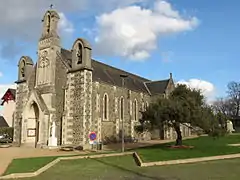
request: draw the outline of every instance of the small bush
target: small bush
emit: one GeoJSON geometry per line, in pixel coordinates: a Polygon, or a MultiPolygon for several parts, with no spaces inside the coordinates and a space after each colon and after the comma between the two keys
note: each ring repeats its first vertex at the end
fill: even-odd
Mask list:
{"type": "Polygon", "coordinates": [[[225,136],[227,132],[226,131],[225,129],[221,128],[218,128],[214,129],[208,133],[208,135],[213,137],[216,138],[220,137],[225,136]]]}

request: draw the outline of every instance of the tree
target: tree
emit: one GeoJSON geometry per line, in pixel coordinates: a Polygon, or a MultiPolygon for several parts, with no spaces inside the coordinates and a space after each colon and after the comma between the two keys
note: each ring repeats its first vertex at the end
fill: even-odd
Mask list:
{"type": "Polygon", "coordinates": [[[142,112],[142,118],[140,122],[142,126],[142,130],[147,129],[152,129],[156,128],[161,129],[165,125],[173,127],[177,134],[176,145],[182,145],[182,134],[180,129],[180,125],[184,123],[189,123],[194,126],[198,126],[208,132],[212,131],[213,124],[216,124],[215,116],[211,107],[206,105],[205,102],[204,97],[199,90],[191,89],[184,85],[178,85],[171,94],[170,94],[168,98],[160,98],[156,100],[156,102],[151,103],[149,107],[147,108],[145,112],[142,112]]]}
{"type": "Polygon", "coordinates": [[[212,108],[213,107],[215,113],[219,123],[222,128],[222,129],[226,129],[227,124],[227,120],[232,118],[236,114],[235,112],[235,108],[231,99],[227,98],[220,98],[213,102],[212,108]]]}
{"type": "Polygon", "coordinates": [[[227,90],[228,96],[229,97],[232,107],[232,109],[234,116],[239,116],[240,104],[240,82],[235,82],[233,81],[229,83],[227,87],[229,89],[227,90]]]}
{"type": "Polygon", "coordinates": [[[235,108],[234,108],[232,100],[228,98],[220,98],[215,101],[213,103],[212,107],[213,107],[215,112],[217,113],[221,113],[227,117],[229,118],[235,115],[235,108]]]}

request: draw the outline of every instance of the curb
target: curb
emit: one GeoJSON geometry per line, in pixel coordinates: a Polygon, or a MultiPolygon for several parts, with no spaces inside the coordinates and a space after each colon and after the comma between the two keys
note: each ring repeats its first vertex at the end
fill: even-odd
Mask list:
{"type": "Polygon", "coordinates": [[[161,166],[165,165],[184,164],[200,162],[218,160],[229,159],[240,158],[240,153],[238,154],[233,154],[217,156],[204,157],[196,158],[184,159],[176,160],[162,161],[152,162],[148,162],[144,163],[140,157],[137,153],[138,152],[127,152],[123,153],[106,154],[92,155],[80,156],[64,157],[60,157],[54,160],[43,167],[34,172],[26,173],[19,173],[11,174],[3,176],[0,176],[0,179],[4,179],[23,178],[34,177],[39,175],[58,163],[59,162],[63,160],[69,160],[84,159],[88,158],[93,159],[107,157],[122,156],[129,155],[133,155],[136,164],[141,167],[161,166]]]}
{"type": "Polygon", "coordinates": [[[19,178],[23,178],[34,177],[39,175],[44,172],[50,168],[55,165],[62,160],[71,160],[80,159],[93,158],[91,159],[98,158],[109,157],[120,156],[131,155],[134,153],[132,152],[126,152],[124,153],[120,153],[108,154],[92,155],[80,156],[64,157],[60,157],[54,160],[41,168],[34,172],[26,173],[19,173],[11,174],[3,176],[0,176],[0,179],[8,179],[19,178]]]}
{"type": "Polygon", "coordinates": [[[185,164],[191,163],[204,162],[209,161],[220,160],[229,159],[240,158],[240,154],[232,154],[216,156],[205,157],[195,158],[184,159],[172,160],[165,161],[149,162],[145,162],[147,163],[142,162],[141,158],[137,154],[133,157],[137,160],[135,160],[140,167],[160,166],[167,165],[185,164]]]}

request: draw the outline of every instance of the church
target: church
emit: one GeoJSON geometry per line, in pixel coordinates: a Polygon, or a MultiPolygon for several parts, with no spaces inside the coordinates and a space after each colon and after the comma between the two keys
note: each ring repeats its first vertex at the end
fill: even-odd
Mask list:
{"type": "MultiPolygon", "coordinates": [[[[16,103],[14,117],[14,142],[19,145],[39,148],[58,147],[66,145],[76,146],[80,146],[84,149],[88,148],[90,143],[89,136],[91,132],[96,132],[96,141],[108,143],[117,140],[121,137],[122,128],[124,128],[125,137],[136,138],[138,135],[134,127],[138,124],[141,113],[149,104],[155,98],[159,96],[167,96],[174,88],[174,84],[171,72],[169,79],[157,81],[153,81],[122,70],[92,59],[91,51],[92,51],[91,45],[85,40],[81,38],[77,39],[69,50],[65,49],[61,46],[61,39],[58,34],[57,29],[60,18],[58,12],[52,9],[46,12],[43,18],[43,27],[41,36],[38,43],[38,58],[35,64],[31,58],[27,56],[22,56],[19,61],[18,66],[18,76],[16,94],[16,103]]],[[[165,131],[163,136],[168,136],[165,131]]]]}

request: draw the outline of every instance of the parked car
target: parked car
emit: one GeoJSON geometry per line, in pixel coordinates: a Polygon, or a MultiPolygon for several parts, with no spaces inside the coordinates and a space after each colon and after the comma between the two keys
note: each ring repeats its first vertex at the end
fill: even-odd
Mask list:
{"type": "Polygon", "coordinates": [[[7,134],[1,134],[0,137],[0,143],[12,143],[12,138],[7,134]]]}

